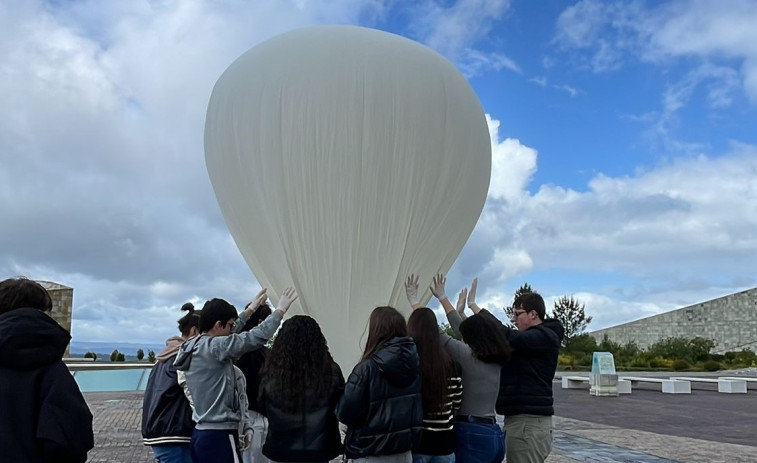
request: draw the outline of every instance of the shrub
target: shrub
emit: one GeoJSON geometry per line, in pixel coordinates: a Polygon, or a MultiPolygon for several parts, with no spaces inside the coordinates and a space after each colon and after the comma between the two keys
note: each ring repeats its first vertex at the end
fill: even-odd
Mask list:
{"type": "Polygon", "coordinates": [[[137,359],[141,361],[144,357],[144,352],[141,348],[137,350],[136,355],[137,359]]]}
{"type": "Polygon", "coordinates": [[[153,350],[149,350],[148,353],[148,361],[152,363],[155,363],[156,359],[156,356],[153,350]]]}
{"type": "Polygon", "coordinates": [[[110,356],[110,361],[113,362],[117,361],[120,354],[118,350],[116,349],[114,349],[110,356]]]}
{"type": "Polygon", "coordinates": [[[677,371],[686,370],[690,368],[691,366],[689,362],[685,360],[681,359],[674,359],[672,363],[672,369],[677,371]]]}
{"type": "Polygon", "coordinates": [[[588,334],[582,334],[580,335],[574,336],[566,340],[565,348],[561,349],[565,352],[594,352],[597,348],[597,344],[594,338],[588,334]]]}
{"type": "Polygon", "coordinates": [[[631,360],[630,365],[632,368],[645,368],[649,367],[649,362],[644,358],[640,356],[635,357],[631,360]]]}
{"type": "Polygon", "coordinates": [[[84,358],[92,358],[95,362],[97,359],[97,354],[94,352],[87,352],[86,354],[85,352],[84,358]]]}
{"type": "Polygon", "coordinates": [[[707,371],[711,372],[720,370],[723,368],[722,367],[721,363],[713,360],[707,360],[702,363],[702,368],[707,371]]]}
{"type": "Polygon", "coordinates": [[[673,361],[668,359],[666,359],[658,356],[653,358],[649,361],[649,366],[652,368],[672,368],[673,361]]]}
{"type": "Polygon", "coordinates": [[[576,363],[573,357],[569,355],[563,354],[559,354],[558,359],[558,365],[565,366],[572,366],[576,363]]]}

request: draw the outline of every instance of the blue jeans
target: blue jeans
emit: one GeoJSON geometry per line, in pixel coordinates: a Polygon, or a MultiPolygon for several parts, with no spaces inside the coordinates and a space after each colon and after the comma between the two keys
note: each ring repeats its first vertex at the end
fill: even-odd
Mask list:
{"type": "Polygon", "coordinates": [[[412,453],[413,463],[455,463],[455,454],[443,455],[428,455],[412,453]]]}
{"type": "Polygon", "coordinates": [[[499,426],[495,424],[474,423],[464,422],[455,422],[454,426],[456,437],[457,448],[455,453],[456,463],[501,463],[505,455],[505,445],[503,432],[499,426]]]}
{"type": "Polygon", "coordinates": [[[164,445],[156,445],[152,446],[152,450],[155,457],[155,461],[158,463],[192,463],[191,453],[189,444],[168,444],[164,445]]]}

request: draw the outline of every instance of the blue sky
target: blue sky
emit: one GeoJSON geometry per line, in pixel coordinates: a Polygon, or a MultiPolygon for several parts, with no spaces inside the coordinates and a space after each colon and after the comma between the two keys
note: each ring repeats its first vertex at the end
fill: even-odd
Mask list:
{"type": "Polygon", "coordinates": [[[757,219],[757,4],[753,1],[575,1],[473,0],[402,2],[394,1],[115,1],[0,2],[0,94],[9,110],[0,116],[0,276],[26,275],[75,287],[73,336],[80,341],[110,340],[156,342],[172,335],[182,302],[221,296],[241,306],[258,287],[229,236],[209,184],[202,151],[204,112],[214,81],[235,58],[254,45],[279,33],[314,24],[354,24],[390,31],[428,45],[453,61],[473,86],[488,117],[493,147],[492,181],[486,206],[471,239],[450,273],[450,287],[459,288],[478,275],[480,302],[494,309],[508,304],[517,286],[526,281],[550,299],[572,294],[585,303],[597,329],[755,287],[757,219]]]}

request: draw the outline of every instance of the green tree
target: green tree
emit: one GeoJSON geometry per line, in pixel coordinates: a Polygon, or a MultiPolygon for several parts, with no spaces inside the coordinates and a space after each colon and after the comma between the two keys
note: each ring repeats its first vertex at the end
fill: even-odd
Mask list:
{"type": "Polygon", "coordinates": [[[149,350],[148,353],[148,361],[152,363],[155,363],[156,359],[156,356],[153,350],[149,350]]]}
{"type": "Polygon", "coordinates": [[[143,360],[144,356],[144,352],[141,348],[137,350],[136,355],[136,356],[139,361],[143,360]]]}
{"type": "Polygon", "coordinates": [[[595,339],[590,334],[583,333],[566,339],[564,345],[563,351],[567,353],[592,353],[597,350],[597,344],[595,339]]]}
{"type": "Polygon", "coordinates": [[[456,333],[448,323],[441,323],[440,327],[446,334],[455,339],[460,340],[461,340],[460,336],[456,333]]]}
{"type": "Polygon", "coordinates": [[[95,361],[97,360],[97,355],[95,352],[87,351],[89,352],[85,353],[84,358],[92,358],[94,362],[95,361]]]}
{"type": "Polygon", "coordinates": [[[592,320],[592,316],[587,316],[585,312],[585,305],[572,297],[562,296],[554,303],[553,317],[561,322],[565,331],[565,338],[564,345],[570,338],[583,333],[592,320]]]}
{"type": "Polygon", "coordinates": [[[534,292],[532,288],[528,283],[525,283],[516,290],[514,294],[513,303],[509,306],[503,309],[507,316],[508,320],[511,320],[515,312],[514,303],[517,298],[524,294],[534,292]]]}
{"type": "Polygon", "coordinates": [[[117,361],[120,353],[119,352],[117,349],[114,349],[110,356],[110,361],[113,362],[117,361]]]}
{"type": "Polygon", "coordinates": [[[125,356],[124,354],[119,352],[117,356],[116,361],[123,362],[125,361],[125,356]]]}

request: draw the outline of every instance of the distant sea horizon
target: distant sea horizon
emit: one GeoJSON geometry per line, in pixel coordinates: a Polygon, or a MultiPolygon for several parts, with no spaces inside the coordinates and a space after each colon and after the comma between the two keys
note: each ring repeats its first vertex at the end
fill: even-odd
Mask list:
{"type": "Polygon", "coordinates": [[[114,349],[128,356],[135,356],[138,349],[142,349],[146,357],[149,350],[153,350],[157,356],[163,349],[166,343],[148,343],[150,342],[139,343],[112,341],[97,342],[89,341],[81,341],[71,340],[69,351],[71,355],[82,355],[88,352],[94,352],[98,354],[105,354],[110,355],[114,349]]]}

